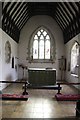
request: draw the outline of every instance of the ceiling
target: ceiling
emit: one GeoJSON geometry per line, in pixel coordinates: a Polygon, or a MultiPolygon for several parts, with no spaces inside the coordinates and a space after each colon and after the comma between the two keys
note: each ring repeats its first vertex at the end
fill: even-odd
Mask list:
{"type": "Polygon", "coordinates": [[[2,29],[9,35],[17,42],[19,42],[19,38],[21,29],[23,28],[26,23],[32,16],[39,15],[47,15],[51,16],[54,20],[55,19],[58,24],[62,30],[63,31],[64,39],[64,43],[67,43],[68,41],[79,33],[80,33],[80,2],[3,2],[1,3],[2,5],[2,13],[1,17],[2,23],[2,29]]]}

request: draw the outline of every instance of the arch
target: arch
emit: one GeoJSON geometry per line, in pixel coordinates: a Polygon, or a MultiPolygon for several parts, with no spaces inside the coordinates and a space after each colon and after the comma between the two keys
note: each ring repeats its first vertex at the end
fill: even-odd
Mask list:
{"type": "Polygon", "coordinates": [[[79,57],[79,46],[77,42],[74,42],[71,48],[71,73],[77,75],[78,75],[78,68],[79,62],[78,64],[79,59],[78,61],[79,57]]]}
{"type": "MultiPolygon", "coordinates": [[[[56,47],[54,38],[52,34],[49,29],[48,30],[45,26],[41,26],[39,27],[34,31],[30,37],[29,43],[28,46],[29,50],[28,48],[29,52],[28,53],[29,57],[29,61],[38,61],[37,62],[44,60],[42,61],[49,62],[55,62],[55,57],[56,59],[55,55],[56,56],[55,52],[56,54],[56,47]],[[33,50],[34,52],[33,48],[33,44],[34,40],[39,40],[37,41],[41,42],[39,41],[43,39],[44,40],[45,43],[43,44],[47,43],[45,41],[48,40],[50,40],[50,44],[51,42],[50,47],[50,58],[49,55],[46,57],[45,58],[45,54],[44,55],[44,57],[42,57],[42,60],[40,60],[39,56],[37,56],[39,57],[35,59],[37,60],[34,59],[33,54],[33,50]]],[[[39,43],[38,46],[38,50],[37,51],[39,55],[39,52],[40,51],[39,48],[39,43]]],[[[45,49],[45,45],[44,44],[44,54],[45,53],[45,49]]]]}

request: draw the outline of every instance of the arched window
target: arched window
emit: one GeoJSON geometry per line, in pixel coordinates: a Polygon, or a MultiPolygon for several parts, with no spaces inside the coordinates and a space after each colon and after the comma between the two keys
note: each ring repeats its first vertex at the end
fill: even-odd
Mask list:
{"type": "Polygon", "coordinates": [[[41,29],[34,35],[33,42],[33,59],[50,59],[50,36],[49,35],[45,30],[41,29]]]}
{"type": "Polygon", "coordinates": [[[54,38],[53,38],[51,33],[46,29],[43,27],[38,28],[32,35],[31,38],[29,45],[29,55],[30,61],[35,61],[40,62],[38,61],[42,62],[40,61],[44,62],[42,61],[49,62],[54,62],[55,58],[55,43],[54,38]]]}
{"type": "Polygon", "coordinates": [[[72,47],[71,52],[71,73],[77,75],[78,75],[78,69],[79,63],[78,65],[79,59],[78,61],[79,57],[79,46],[77,42],[76,41],[72,47]]]}

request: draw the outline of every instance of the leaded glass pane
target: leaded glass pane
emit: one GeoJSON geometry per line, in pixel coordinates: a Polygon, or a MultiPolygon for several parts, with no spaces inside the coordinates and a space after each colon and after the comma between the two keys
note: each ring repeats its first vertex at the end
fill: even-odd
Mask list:
{"type": "Polygon", "coordinates": [[[45,43],[45,59],[50,59],[50,41],[48,39],[45,43]]]}
{"type": "Polygon", "coordinates": [[[46,39],[50,39],[49,34],[48,36],[47,34],[46,39]]]}
{"type": "Polygon", "coordinates": [[[39,37],[41,34],[41,32],[39,30],[37,34],[39,37]]]}
{"type": "MultiPolygon", "coordinates": [[[[78,63],[79,51],[79,47],[77,43],[75,43],[72,48],[71,51],[71,72],[77,74],[76,72],[78,63]]],[[[77,72],[78,72],[78,71],[77,70],[77,72]]]]}
{"type": "Polygon", "coordinates": [[[38,36],[36,35],[35,34],[34,39],[38,39],[38,36]]]}
{"type": "Polygon", "coordinates": [[[39,30],[42,32],[43,32],[43,29],[39,30]]]}
{"type": "Polygon", "coordinates": [[[40,40],[39,45],[39,59],[44,59],[44,40],[40,40]]]}
{"type": "Polygon", "coordinates": [[[44,30],[43,35],[46,36],[47,32],[45,31],[44,30]]]}
{"type": "Polygon", "coordinates": [[[33,48],[33,59],[50,59],[50,38],[46,31],[45,31],[42,29],[40,30],[36,33],[34,37],[33,48]]]}
{"type": "Polygon", "coordinates": [[[41,34],[40,39],[43,40],[44,38],[43,34],[42,36],[41,34]]]}
{"type": "Polygon", "coordinates": [[[33,59],[38,59],[38,40],[34,40],[33,45],[33,59]]]}

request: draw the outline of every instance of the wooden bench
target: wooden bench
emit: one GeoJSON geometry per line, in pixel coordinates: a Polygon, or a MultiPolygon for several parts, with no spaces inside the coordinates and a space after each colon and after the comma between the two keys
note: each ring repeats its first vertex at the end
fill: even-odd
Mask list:
{"type": "Polygon", "coordinates": [[[45,89],[56,90],[60,89],[61,91],[61,87],[58,87],[58,85],[49,85],[45,86],[39,85],[31,85],[27,86],[27,88],[32,89],[45,89]]]}
{"type": "MultiPolygon", "coordinates": [[[[73,100],[80,100],[80,94],[76,93],[78,94],[61,94],[60,90],[58,90],[58,94],[55,95],[55,96],[58,101],[62,101],[65,100],[63,101],[67,100],[65,101],[70,100],[71,102],[71,100],[75,101],[73,100]]],[[[61,85],[80,85],[80,83],[70,83],[64,82],[60,82],[56,84],[59,86],[57,87],[61,87],[61,85]]]]}
{"type": "MultiPolygon", "coordinates": [[[[80,83],[72,83],[68,82],[70,83],[66,82],[59,82],[57,83],[58,87],[61,87],[61,85],[80,85],[80,83]]],[[[60,94],[61,93],[59,89],[58,94],[60,94]]]]}
{"type": "Polygon", "coordinates": [[[27,81],[0,81],[0,83],[7,83],[20,84],[18,83],[23,84],[24,84],[25,88],[22,94],[0,94],[0,99],[3,100],[19,100],[23,101],[28,100],[28,92],[26,90],[26,85],[28,84],[27,81]]]}
{"type": "MultiPolygon", "coordinates": [[[[29,89],[39,89],[52,90],[57,90],[59,91],[63,88],[58,86],[59,85],[43,85],[45,86],[39,85],[34,85],[28,84],[26,87],[29,89]]],[[[24,84],[23,86],[23,90],[25,88],[24,84]]]]}

